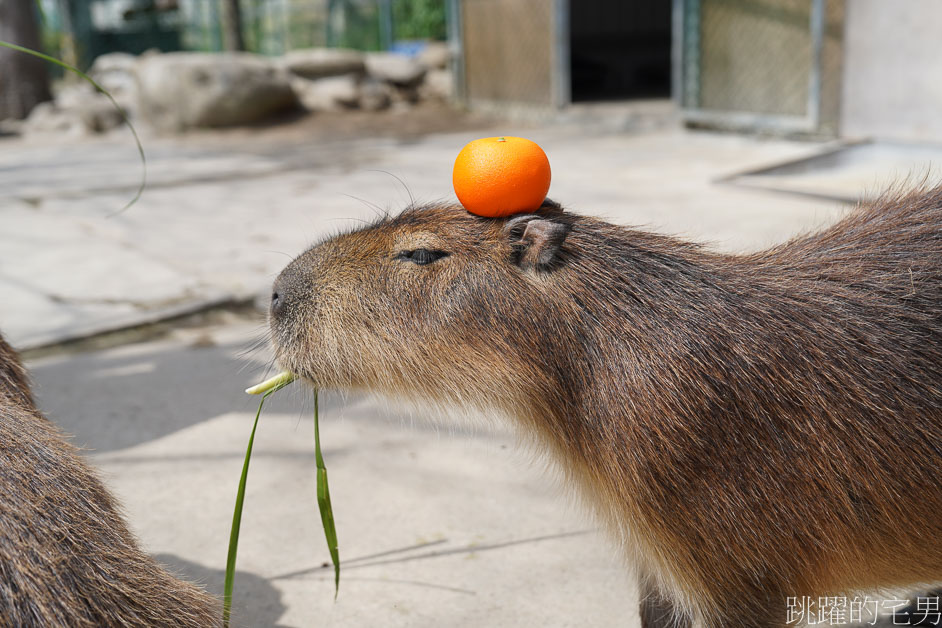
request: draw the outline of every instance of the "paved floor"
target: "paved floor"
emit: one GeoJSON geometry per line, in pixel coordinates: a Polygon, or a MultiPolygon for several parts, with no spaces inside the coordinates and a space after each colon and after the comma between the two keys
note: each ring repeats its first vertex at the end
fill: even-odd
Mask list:
{"type": "Polygon", "coordinates": [[[839,200],[852,203],[864,197],[871,199],[877,198],[890,187],[900,187],[924,185],[939,185],[942,181],[942,146],[877,142],[845,145],[809,158],[735,177],[731,181],[739,185],[839,200]]]}
{"type": "MultiPolygon", "coordinates": [[[[133,148],[120,137],[65,146],[0,142],[0,291],[0,326],[19,346],[35,346],[164,315],[173,309],[266,293],[277,270],[319,236],[410,201],[451,198],[450,171],[455,153],[471,138],[499,133],[531,136],[545,148],[554,167],[551,196],[573,210],[688,236],[728,250],[752,250],[831,220],[844,208],[838,204],[714,183],[720,177],[818,151],[819,145],[672,130],[625,134],[564,128],[505,127],[401,139],[260,143],[244,135],[148,141],[151,187],[135,208],[108,219],[130,196],[139,172],[133,148]]],[[[247,626],[637,626],[633,588],[616,554],[566,491],[557,486],[537,453],[522,450],[506,426],[488,424],[432,426],[423,419],[386,411],[367,399],[328,397],[322,415],[323,438],[345,567],[336,603],[316,508],[309,395],[296,386],[275,397],[258,433],[242,532],[236,593],[239,622],[247,626]]],[[[176,331],[167,338],[93,352],[60,355],[30,361],[40,406],[83,446],[120,498],[144,546],[168,563],[220,592],[233,499],[255,403],[241,391],[264,375],[268,350],[248,351],[265,325],[261,315],[176,331]]]]}

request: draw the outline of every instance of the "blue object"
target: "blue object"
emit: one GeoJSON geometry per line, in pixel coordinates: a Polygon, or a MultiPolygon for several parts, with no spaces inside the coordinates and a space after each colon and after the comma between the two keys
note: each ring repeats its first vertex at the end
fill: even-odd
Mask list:
{"type": "Polygon", "coordinates": [[[390,48],[390,52],[392,52],[410,57],[415,57],[428,47],[428,42],[424,40],[401,40],[393,42],[390,48]]]}

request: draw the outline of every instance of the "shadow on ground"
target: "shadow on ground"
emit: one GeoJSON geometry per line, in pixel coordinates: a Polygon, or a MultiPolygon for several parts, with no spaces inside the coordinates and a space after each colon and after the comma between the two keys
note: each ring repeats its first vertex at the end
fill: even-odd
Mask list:
{"type": "MultiPolygon", "coordinates": [[[[242,339],[216,343],[203,335],[197,343],[172,340],[131,345],[109,350],[48,358],[29,365],[35,395],[40,409],[69,435],[76,446],[99,453],[111,452],[151,441],[229,412],[255,413],[259,398],[246,395],[243,389],[273,374],[268,349],[253,349],[257,336],[247,335],[242,339]]],[[[297,414],[299,420],[311,418],[313,410],[313,391],[305,385],[295,385],[266,400],[265,413],[297,414]]],[[[329,420],[365,401],[365,397],[327,393],[321,396],[321,416],[329,420]]],[[[389,418],[377,409],[364,413],[369,421],[387,422],[389,418]]],[[[420,421],[412,426],[417,431],[438,429],[420,421]]],[[[448,432],[454,434],[465,432],[462,425],[448,425],[448,432]]]]}
{"type": "MultiPolygon", "coordinates": [[[[103,453],[126,448],[153,440],[229,412],[252,412],[258,401],[244,393],[245,386],[266,376],[267,353],[263,362],[248,357],[252,339],[247,337],[244,342],[207,346],[194,346],[172,341],[134,345],[107,351],[64,356],[29,365],[39,408],[54,422],[73,437],[72,442],[80,447],[103,453]]],[[[266,405],[270,411],[289,413],[296,412],[305,405],[311,393],[298,387],[270,399],[266,405]]]]}
{"type": "MultiPolygon", "coordinates": [[[[254,574],[236,570],[233,600],[232,625],[236,627],[278,627],[277,621],[284,613],[287,607],[283,604],[279,591],[266,580],[254,574]]],[[[223,597],[225,574],[223,570],[210,569],[171,554],[156,554],[155,559],[166,567],[172,573],[180,577],[203,586],[213,595],[219,599],[223,597]]]]}

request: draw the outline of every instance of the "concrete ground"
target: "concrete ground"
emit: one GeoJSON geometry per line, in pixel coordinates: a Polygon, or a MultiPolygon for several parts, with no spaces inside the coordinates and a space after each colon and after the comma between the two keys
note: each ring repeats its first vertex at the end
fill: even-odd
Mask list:
{"type": "MultiPolygon", "coordinates": [[[[19,347],[39,347],[204,306],[265,296],[277,271],[318,237],[411,201],[451,198],[450,170],[457,151],[475,136],[521,134],[541,143],[554,166],[551,196],[573,210],[690,237],[726,250],[753,250],[836,218],[844,205],[714,183],[723,176],[820,151],[821,145],[666,129],[632,133],[572,126],[532,127],[465,120],[466,131],[401,137],[305,139],[304,134],[248,132],[146,140],[152,186],[134,208],[109,218],[133,193],[139,171],[134,148],[121,136],[66,145],[0,141],[0,291],[0,327],[19,347]]],[[[420,417],[396,415],[367,399],[328,395],[322,406],[321,427],[344,567],[337,601],[316,506],[310,394],[297,385],[272,398],[257,435],[243,523],[236,586],[237,622],[245,626],[638,626],[634,589],[615,551],[536,453],[519,448],[507,425],[432,425],[420,417]]],[[[121,500],[143,545],[163,561],[220,593],[235,490],[257,401],[241,391],[268,374],[269,351],[250,347],[264,332],[264,316],[217,314],[207,323],[180,327],[165,337],[96,351],[62,352],[29,360],[40,406],[82,446],[121,500]]]]}

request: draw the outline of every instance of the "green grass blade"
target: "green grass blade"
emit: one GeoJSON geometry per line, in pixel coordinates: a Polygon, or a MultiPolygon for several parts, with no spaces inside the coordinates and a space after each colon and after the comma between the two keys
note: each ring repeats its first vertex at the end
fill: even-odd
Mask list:
{"type": "Polygon", "coordinates": [[[248,443],[242,472],[238,488],[230,536],[225,575],[223,617],[224,626],[228,627],[230,619],[236,560],[244,498],[250,461],[256,430],[263,405],[268,396],[290,382],[286,382],[281,386],[269,390],[260,401],[258,409],[248,443]]]}
{"type": "Polygon", "coordinates": [[[314,400],[315,454],[317,471],[316,484],[317,499],[323,527],[335,574],[335,600],[339,591],[340,563],[336,529],[330,499],[326,469],[321,451],[319,433],[318,393],[315,389],[314,400]]]}
{"type": "Polygon", "coordinates": [[[122,213],[136,203],[140,198],[146,186],[147,169],[146,164],[146,158],[142,144],[136,131],[126,113],[114,99],[108,91],[103,88],[87,74],[72,66],[55,58],[37,51],[4,41],[0,41],[0,46],[34,56],[61,67],[79,76],[88,82],[99,92],[106,96],[121,115],[123,120],[130,130],[136,143],[142,166],[141,183],[135,195],[124,207],[109,215],[111,216],[122,213]]]}

